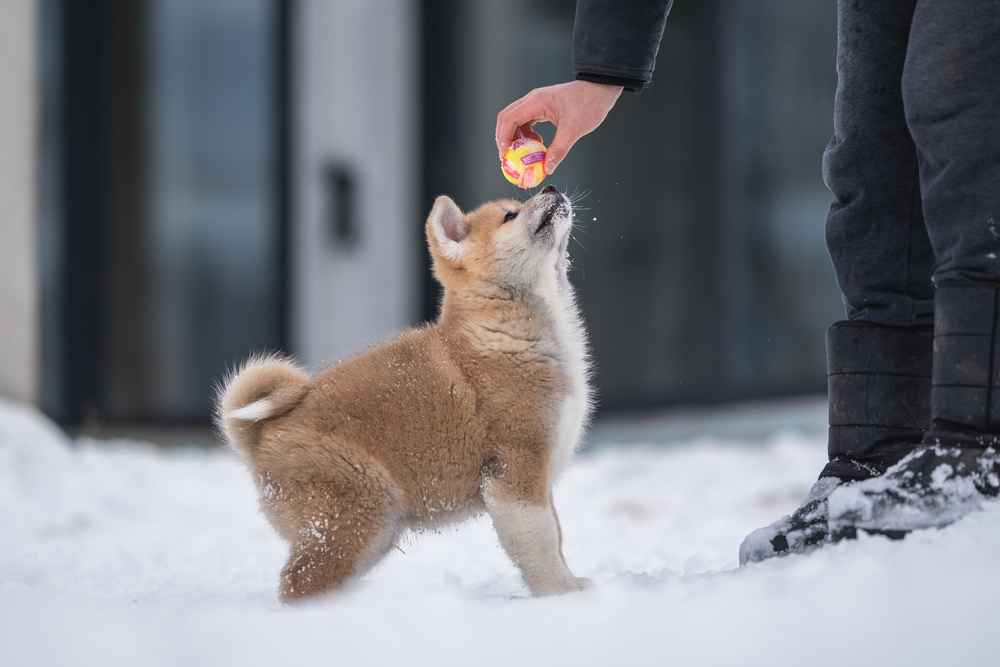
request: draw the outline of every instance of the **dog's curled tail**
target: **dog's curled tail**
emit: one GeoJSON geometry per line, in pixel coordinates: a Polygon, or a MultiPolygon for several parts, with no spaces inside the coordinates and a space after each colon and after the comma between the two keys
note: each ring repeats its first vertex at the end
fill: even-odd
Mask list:
{"type": "Polygon", "coordinates": [[[216,421],[229,443],[244,454],[252,458],[259,439],[259,427],[262,422],[287,413],[299,404],[309,390],[310,377],[306,371],[289,358],[275,354],[253,355],[236,369],[228,374],[219,387],[216,404],[216,421]]]}

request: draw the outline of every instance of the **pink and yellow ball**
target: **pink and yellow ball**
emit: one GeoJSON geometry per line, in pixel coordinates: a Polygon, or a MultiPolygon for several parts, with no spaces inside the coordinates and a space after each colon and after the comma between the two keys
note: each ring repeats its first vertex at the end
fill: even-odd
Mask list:
{"type": "Polygon", "coordinates": [[[514,141],[506,151],[501,162],[501,170],[507,181],[518,187],[526,189],[538,186],[545,179],[545,159],[547,150],[540,136],[533,132],[519,132],[514,141]]]}

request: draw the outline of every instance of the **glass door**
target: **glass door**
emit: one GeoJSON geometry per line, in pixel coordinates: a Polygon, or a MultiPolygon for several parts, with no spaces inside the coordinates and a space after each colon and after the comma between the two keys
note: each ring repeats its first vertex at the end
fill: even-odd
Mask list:
{"type": "Polygon", "coordinates": [[[83,6],[70,0],[44,0],[42,31],[49,66],[43,85],[45,108],[63,121],[43,124],[43,177],[60,200],[43,214],[43,268],[45,331],[43,404],[50,413],[70,423],[86,419],[185,422],[208,422],[214,381],[251,351],[281,350],[286,342],[286,231],[284,221],[284,3],[271,0],[107,0],[83,6]]]}

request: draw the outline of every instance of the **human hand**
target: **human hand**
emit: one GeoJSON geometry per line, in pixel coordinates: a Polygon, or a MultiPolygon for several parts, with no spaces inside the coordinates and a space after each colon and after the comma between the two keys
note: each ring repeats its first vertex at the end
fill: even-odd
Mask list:
{"type": "Polygon", "coordinates": [[[601,84],[580,80],[535,89],[506,107],[497,116],[495,136],[496,145],[501,159],[513,140],[516,131],[523,126],[530,126],[536,122],[548,122],[556,126],[556,134],[547,152],[545,166],[547,174],[552,174],[569,151],[577,141],[597,128],[605,119],[622,92],[622,86],[601,84]]]}

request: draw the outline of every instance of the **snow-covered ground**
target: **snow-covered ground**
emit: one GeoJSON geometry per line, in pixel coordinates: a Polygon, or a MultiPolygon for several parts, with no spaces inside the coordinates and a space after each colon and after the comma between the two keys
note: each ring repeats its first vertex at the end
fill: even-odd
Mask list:
{"type": "Polygon", "coordinates": [[[483,520],[438,533],[409,536],[397,551],[352,590],[302,609],[279,605],[274,588],[285,550],[257,511],[250,478],[230,451],[189,448],[162,449],[126,442],[70,442],[30,410],[0,402],[0,665],[466,665],[849,665],[994,664],[1000,604],[1000,506],[992,506],[949,529],[913,536],[902,543],[872,538],[738,570],[737,547],[744,534],[793,508],[823,463],[821,410],[793,430],[755,437],[685,435],[678,443],[668,430],[611,423],[596,430],[601,445],[579,457],[556,490],[569,564],[578,575],[594,579],[595,587],[581,594],[531,600],[483,520]]]}

